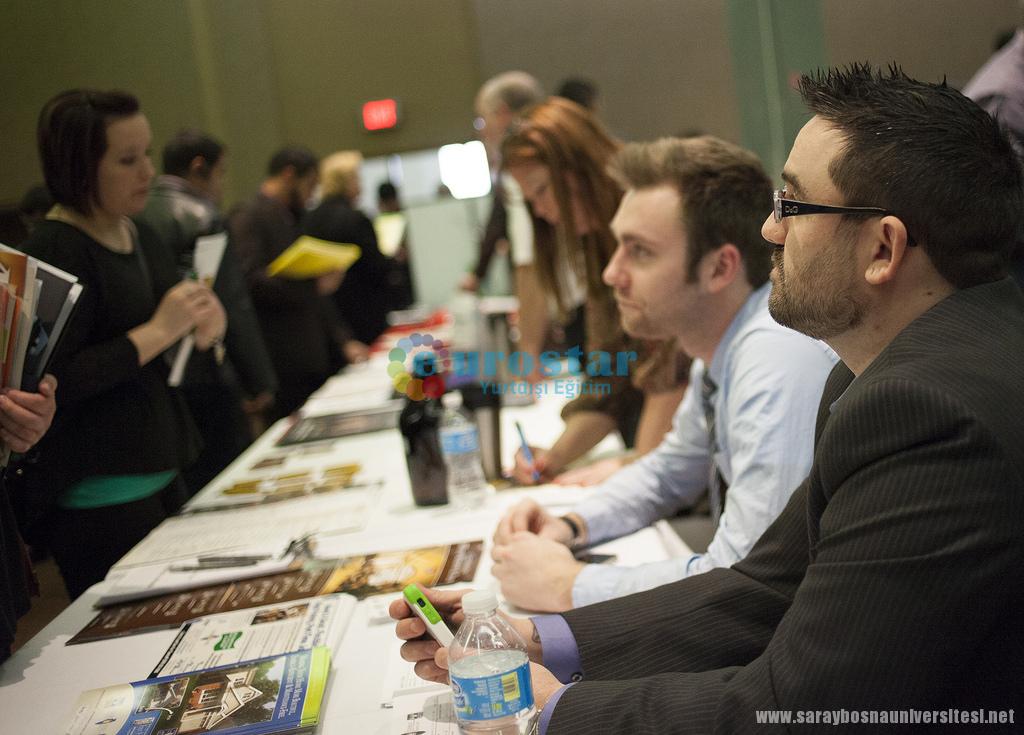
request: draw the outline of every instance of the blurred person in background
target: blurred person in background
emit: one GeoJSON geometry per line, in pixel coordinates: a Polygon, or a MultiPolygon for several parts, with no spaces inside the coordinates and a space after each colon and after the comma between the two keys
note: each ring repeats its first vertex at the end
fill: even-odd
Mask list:
{"type": "Polygon", "coordinates": [[[44,220],[46,215],[54,203],[53,199],[45,185],[37,185],[29,189],[23,196],[19,204],[18,212],[20,220],[25,230],[26,237],[31,234],[37,225],[44,220]]]}
{"type": "Polygon", "coordinates": [[[384,181],[378,187],[378,210],[380,214],[389,213],[397,213],[403,209],[396,186],[390,181],[384,181]]]}
{"type": "MultiPolygon", "coordinates": [[[[237,256],[228,242],[212,286],[227,311],[228,325],[223,356],[212,351],[192,353],[180,386],[203,439],[203,449],[197,461],[183,474],[190,494],[196,494],[249,445],[253,438],[243,404],[251,414],[261,412],[272,403],[277,381],[237,256]]],[[[173,255],[181,273],[187,277],[194,272],[194,256],[197,238],[224,232],[224,220],[220,210],[228,155],[223,144],[198,130],[182,130],[169,141],[162,152],[163,175],[156,178],[145,207],[134,219],[149,226],[173,255]]]]}
{"type": "Polygon", "coordinates": [[[515,294],[518,300],[519,350],[537,356],[544,346],[551,322],[547,302],[543,295],[534,265],[532,221],[521,191],[515,179],[502,170],[501,145],[511,125],[529,108],[543,101],[544,93],[540,83],[531,75],[522,71],[508,71],[491,78],[480,88],[475,101],[476,120],[474,124],[487,152],[492,178],[492,208],[481,240],[478,260],[473,269],[462,278],[459,288],[474,293],[478,291],[496,253],[506,254],[510,257],[515,281],[515,294]]]}
{"type": "Polygon", "coordinates": [[[360,173],[363,157],[358,151],[339,151],[323,159],[320,165],[320,183],[322,199],[319,205],[307,214],[302,223],[303,233],[331,242],[353,244],[360,248],[360,257],[347,271],[341,285],[333,295],[340,319],[350,329],[352,338],[343,346],[348,362],[360,362],[368,358],[369,347],[387,327],[387,313],[398,307],[394,293],[395,283],[392,276],[397,267],[395,261],[381,254],[372,222],[356,205],[362,191],[360,173]]]}
{"type": "MultiPolygon", "coordinates": [[[[996,52],[976,73],[963,89],[963,94],[973,100],[994,117],[1007,132],[1019,156],[1024,154],[1024,29],[1019,28],[998,46],[996,52]]],[[[1024,235],[1019,233],[1011,262],[1011,273],[1020,285],[1024,289],[1024,235]]]]}
{"type": "Polygon", "coordinates": [[[556,95],[574,102],[596,114],[598,110],[599,91],[595,83],[587,79],[581,78],[568,78],[559,85],[556,95]]]}
{"type": "Polygon", "coordinates": [[[255,197],[232,212],[228,221],[230,240],[241,262],[250,293],[280,384],[274,403],[268,410],[267,420],[271,422],[289,415],[303,405],[307,398],[346,363],[341,347],[351,339],[344,333],[330,298],[339,286],[345,272],[339,271],[308,279],[292,279],[279,275],[269,276],[266,267],[301,235],[300,223],[318,182],[318,158],[306,148],[287,147],[275,152],[268,164],[268,173],[255,197]]]}
{"type": "Polygon", "coordinates": [[[403,206],[396,185],[390,181],[384,181],[378,187],[378,215],[374,225],[378,238],[378,245],[382,251],[392,257],[395,264],[391,274],[395,309],[405,309],[415,302],[415,297],[409,255],[409,249],[405,217],[402,213],[403,206]],[[378,227],[381,221],[391,217],[399,218],[399,226],[378,227]]]}

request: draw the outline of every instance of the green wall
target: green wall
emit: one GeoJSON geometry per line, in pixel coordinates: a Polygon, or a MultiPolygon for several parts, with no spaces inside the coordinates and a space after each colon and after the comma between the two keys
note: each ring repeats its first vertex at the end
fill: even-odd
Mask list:
{"type": "Polygon", "coordinates": [[[470,138],[473,96],[483,79],[512,67],[534,72],[549,89],[568,75],[592,76],[602,90],[601,114],[616,135],[628,140],[642,140],[695,128],[741,142],[758,152],[775,177],[806,114],[792,86],[793,74],[820,66],[867,59],[879,64],[898,59],[912,75],[963,84],[990,55],[992,37],[1022,20],[1017,0],[503,0],[0,0],[0,132],[0,204],[11,203],[40,178],[33,131],[39,109],[50,96],[71,86],[122,87],[138,94],[154,128],[156,152],[178,128],[197,125],[221,137],[230,147],[228,203],[249,196],[258,184],[271,151],[286,143],[306,144],[319,154],[354,147],[371,156],[433,147],[470,138]],[[387,95],[400,99],[405,119],[399,130],[370,135],[359,128],[358,115],[361,102],[387,95]]]}
{"type": "Polygon", "coordinates": [[[35,117],[46,100],[61,90],[77,86],[126,89],[138,95],[154,130],[154,158],[167,138],[184,126],[200,126],[221,138],[230,146],[228,203],[249,196],[258,184],[270,154],[283,144],[303,144],[322,155],[347,147],[372,155],[431,147],[471,137],[472,100],[480,83],[474,18],[466,0],[363,2],[356,0],[42,0],[31,2],[3,1],[0,44],[5,49],[0,78],[4,101],[0,108],[4,144],[0,149],[0,202],[16,201],[27,187],[41,180],[34,142],[35,117]],[[362,101],[387,96],[399,98],[404,118],[400,129],[371,134],[362,130],[359,115],[362,101]]]}
{"type": "Polygon", "coordinates": [[[796,83],[802,73],[825,65],[821,0],[729,0],[728,19],[737,94],[740,100],[741,124],[744,145],[759,154],[770,177],[777,181],[796,135],[809,117],[796,89],[796,83]]]}

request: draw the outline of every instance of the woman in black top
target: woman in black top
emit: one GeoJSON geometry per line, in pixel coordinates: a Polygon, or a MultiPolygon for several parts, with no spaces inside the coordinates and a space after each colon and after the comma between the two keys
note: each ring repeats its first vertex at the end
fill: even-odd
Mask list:
{"type": "Polygon", "coordinates": [[[72,599],[104,577],[109,568],[179,503],[177,473],[196,456],[195,430],[180,397],[167,386],[168,362],[163,353],[192,331],[200,351],[222,340],[227,325],[222,306],[209,288],[193,281],[180,281],[173,258],[154,242],[150,230],[135,227],[127,217],[143,209],[154,170],[149,157],[151,130],[134,97],[125,93],[75,90],[59,94],[44,107],[39,120],[38,141],[46,183],[57,204],[25,244],[25,251],[77,276],[85,288],[53,362],[53,371],[61,382],[61,404],[52,430],[39,447],[40,489],[20,498],[30,531],[38,529],[57,562],[72,599]]]}

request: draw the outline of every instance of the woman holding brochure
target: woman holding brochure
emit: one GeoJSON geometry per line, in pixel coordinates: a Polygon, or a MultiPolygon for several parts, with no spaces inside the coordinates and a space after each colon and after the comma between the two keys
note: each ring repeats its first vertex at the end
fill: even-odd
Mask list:
{"type": "MultiPolygon", "coordinates": [[[[527,461],[522,450],[517,454],[514,475],[524,485],[553,480],[568,464],[587,452],[616,428],[639,455],[654,449],[671,426],[671,419],[685,388],[689,361],[670,343],[640,343],[624,333],[612,290],[601,279],[617,244],[609,225],[622,198],[622,190],[605,169],[619,146],[591,113],[575,103],[554,96],[531,110],[516,124],[504,142],[502,158],[505,169],[515,178],[529,204],[534,218],[535,264],[542,286],[564,321],[569,321],[578,304],[585,323],[584,354],[594,350],[636,352],[639,358],[629,375],[587,377],[578,397],[562,410],[567,428],[550,449],[532,448],[533,461],[527,461]]],[[[594,468],[588,477],[566,477],[573,483],[594,484],[621,467],[620,459],[594,468]]]]}
{"type": "Polygon", "coordinates": [[[122,92],[75,90],[58,95],[44,106],[38,124],[38,143],[46,184],[57,203],[24,246],[26,252],[77,276],[85,288],[51,365],[61,385],[60,407],[52,429],[39,446],[37,486],[17,499],[30,534],[53,552],[72,600],[105,575],[109,568],[183,500],[177,473],[196,457],[196,433],[180,396],[167,386],[168,364],[163,354],[186,335],[194,332],[197,349],[205,350],[220,342],[227,328],[223,307],[209,288],[195,281],[179,281],[175,264],[146,227],[135,227],[128,217],[143,210],[154,171],[149,156],[151,131],[135,97],[122,92]]]}
{"type": "Polygon", "coordinates": [[[345,344],[346,357],[353,363],[368,358],[367,345],[371,344],[388,328],[387,313],[398,307],[392,295],[396,287],[391,278],[398,264],[381,253],[372,221],[356,207],[361,191],[360,167],[364,158],[356,151],[338,151],[320,162],[320,182],[323,199],[318,206],[307,214],[302,223],[304,233],[326,241],[356,244],[361,250],[360,257],[347,271],[341,286],[332,296],[340,318],[352,329],[354,345],[345,344]]]}

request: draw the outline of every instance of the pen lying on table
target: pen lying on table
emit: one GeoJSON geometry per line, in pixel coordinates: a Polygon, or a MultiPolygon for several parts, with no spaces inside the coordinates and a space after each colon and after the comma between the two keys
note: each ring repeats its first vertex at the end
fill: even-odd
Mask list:
{"type": "Polygon", "coordinates": [[[173,572],[179,572],[200,571],[240,567],[254,566],[265,559],[253,558],[240,558],[221,557],[216,560],[211,560],[199,561],[193,565],[172,565],[168,569],[173,572]]]}
{"type": "Polygon", "coordinates": [[[273,554],[254,554],[250,555],[201,555],[197,557],[198,563],[203,564],[208,563],[212,564],[236,562],[257,562],[267,560],[273,558],[273,554]]]}
{"type": "MultiPolygon", "coordinates": [[[[253,566],[261,562],[275,558],[273,554],[210,554],[197,556],[194,564],[172,565],[168,569],[173,572],[187,572],[253,566]]],[[[309,554],[312,541],[312,534],[306,534],[298,538],[291,540],[286,548],[279,558],[283,559],[292,554],[304,556],[309,554]]]]}

